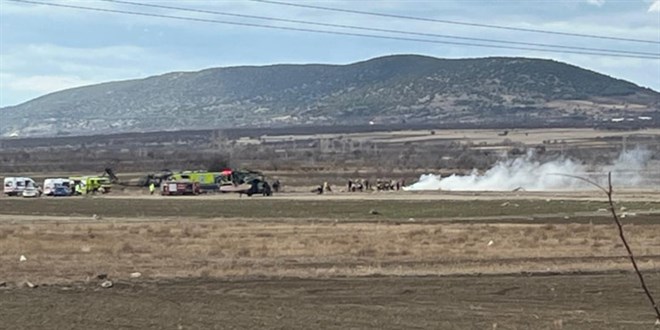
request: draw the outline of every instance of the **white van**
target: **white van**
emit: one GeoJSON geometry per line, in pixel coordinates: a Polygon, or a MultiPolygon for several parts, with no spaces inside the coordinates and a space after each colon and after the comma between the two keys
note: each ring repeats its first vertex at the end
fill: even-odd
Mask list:
{"type": "Polygon", "coordinates": [[[43,189],[43,194],[49,196],[53,194],[55,190],[56,187],[61,186],[72,187],[71,180],[67,178],[48,178],[44,180],[43,189]]]}
{"type": "Polygon", "coordinates": [[[3,191],[6,195],[11,196],[16,196],[21,195],[24,190],[28,187],[36,187],[35,181],[30,178],[26,177],[5,177],[4,180],[3,191]]]}

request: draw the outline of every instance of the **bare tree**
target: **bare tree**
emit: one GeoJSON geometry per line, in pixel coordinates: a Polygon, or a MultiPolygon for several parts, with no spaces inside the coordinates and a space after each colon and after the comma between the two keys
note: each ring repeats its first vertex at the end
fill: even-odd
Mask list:
{"type": "Polygon", "coordinates": [[[609,207],[614,221],[617,227],[620,239],[625,247],[634,270],[638,277],[640,282],[640,284],[656,314],[656,325],[660,325],[660,309],[653,296],[647,286],[643,275],[639,269],[633,253],[626,239],[622,224],[619,217],[616,212],[613,200],[613,189],[611,171],[608,174],[608,187],[606,188],[590,179],[578,176],[563,174],[560,175],[577,179],[584,181],[600,189],[607,195],[609,207]]]}

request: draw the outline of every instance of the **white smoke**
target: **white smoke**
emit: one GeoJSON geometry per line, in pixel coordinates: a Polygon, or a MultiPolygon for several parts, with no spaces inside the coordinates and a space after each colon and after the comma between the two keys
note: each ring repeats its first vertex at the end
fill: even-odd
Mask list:
{"type": "Polygon", "coordinates": [[[652,185],[652,181],[649,177],[644,175],[644,173],[650,170],[649,165],[649,161],[651,157],[651,153],[647,150],[636,148],[636,149],[624,152],[619,155],[618,159],[615,160],[612,166],[608,166],[602,169],[601,172],[612,172],[612,180],[614,185],[626,187],[640,187],[652,185]]]}
{"type": "Polygon", "coordinates": [[[589,186],[585,182],[572,178],[560,175],[561,174],[587,177],[600,183],[604,183],[602,176],[595,178],[594,173],[601,173],[613,172],[613,181],[618,186],[639,186],[644,180],[642,175],[651,154],[641,148],[621,153],[613,165],[600,168],[592,168],[570,159],[560,159],[541,163],[534,159],[535,155],[531,152],[518,158],[499,161],[491,168],[481,175],[476,169],[470,175],[453,175],[444,178],[431,174],[422,175],[417,183],[403,189],[412,191],[423,190],[474,191],[509,191],[517,189],[522,189],[530,191],[563,190],[580,188],[589,186]]]}

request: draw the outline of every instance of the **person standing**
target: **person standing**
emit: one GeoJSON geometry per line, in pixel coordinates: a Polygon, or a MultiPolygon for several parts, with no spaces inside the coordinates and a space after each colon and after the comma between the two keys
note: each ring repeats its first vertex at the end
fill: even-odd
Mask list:
{"type": "Polygon", "coordinates": [[[149,189],[150,195],[153,195],[155,190],[155,185],[152,181],[149,186],[149,189]]]}

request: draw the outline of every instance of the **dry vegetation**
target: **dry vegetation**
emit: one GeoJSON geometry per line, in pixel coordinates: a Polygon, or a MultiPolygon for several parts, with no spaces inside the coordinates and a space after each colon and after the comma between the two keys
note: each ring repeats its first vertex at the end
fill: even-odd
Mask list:
{"type": "MultiPolygon", "coordinates": [[[[616,233],[610,225],[576,224],[403,224],[309,223],[222,221],[193,221],[137,223],[125,222],[87,223],[64,222],[62,223],[0,224],[0,272],[6,280],[18,282],[28,280],[41,283],[85,280],[105,272],[116,278],[127,278],[130,273],[138,271],[148,277],[163,278],[191,276],[217,277],[275,276],[318,277],[381,275],[431,275],[449,274],[625,270],[629,268],[616,233]],[[29,260],[19,263],[19,255],[25,255],[29,260]]],[[[660,264],[660,224],[639,226],[629,224],[626,228],[644,269],[657,269],[660,264]]]]}
{"type": "MultiPolygon", "coordinates": [[[[33,169],[37,179],[66,171],[95,173],[112,164],[120,173],[159,170],[175,158],[180,166],[203,166],[207,161],[186,150],[186,141],[196,141],[212,150],[232,150],[231,161],[262,169],[283,180],[286,193],[270,198],[244,198],[225,194],[176,198],[145,196],[144,191],[115,189],[109,196],[84,198],[0,198],[0,282],[7,282],[0,309],[7,312],[7,324],[19,328],[113,328],[295,328],[518,328],[637,329],[654,321],[633,274],[602,196],[589,191],[565,192],[363,193],[309,194],[309,187],[328,180],[339,189],[350,178],[396,177],[411,180],[430,169],[459,170],[488,166],[503,151],[513,154],[542,145],[547,157],[578,155],[606,163],[626,139],[648,143],[657,163],[659,131],[653,129],[635,136],[616,132],[542,130],[512,131],[504,138],[497,130],[466,132],[393,132],[368,136],[349,132],[329,138],[314,135],[297,141],[284,137],[243,145],[210,132],[211,138],[194,135],[169,146],[171,136],[156,136],[151,147],[129,136],[119,142],[101,139],[87,145],[64,144],[45,147],[2,149],[0,170],[33,169]],[[99,288],[97,274],[108,274],[116,286],[109,290],[99,288]],[[26,280],[41,286],[37,290],[18,289],[26,280]],[[143,274],[139,279],[129,277],[135,271],[143,274]]],[[[660,293],[660,212],[658,189],[616,191],[617,211],[626,214],[624,229],[652,291],[660,293]]]]}
{"type": "Polygon", "coordinates": [[[507,153],[513,156],[524,154],[525,149],[534,149],[549,159],[564,155],[595,164],[601,164],[615,157],[621,150],[624,144],[645,146],[657,158],[660,153],[660,128],[650,128],[631,131],[619,130],[525,128],[513,129],[504,126],[499,129],[433,129],[365,131],[326,132],[321,128],[310,128],[295,135],[281,130],[192,131],[147,133],[143,134],[131,133],[106,136],[44,138],[32,139],[0,139],[0,174],[33,172],[66,173],[74,172],[101,173],[105,167],[111,167],[121,174],[129,172],[151,172],[163,169],[208,169],[219,157],[233,166],[272,171],[294,171],[297,175],[312,176],[325,173],[369,171],[376,177],[402,172],[411,178],[418,178],[420,174],[428,171],[486,169],[507,153]]]}
{"type": "MultiPolygon", "coordinates": [[[[512,193],[489,194],[483,197],[475,196],[471,194],[447,196],[440,194],[415,194],[401,193],[367,194],[351,193],[326,194],[319,196],[308,193],[304,195],[294,194],[282,194],[275,198],[253,197],[240,198],[237,194],[226,194],[173,198],[157,196],[114,196],[63,198],[43,198],[35,200],[19,198],[0,198],[0,214],[15,215],[91,217],[95,214],[107,218],[114,217],[127,218],[139,221],[145,218],[156,219],[181,220],[198,218],[237,219],[256,221],[298,219],[307,220],[377,222],[382,221],[407,221],[411,219],[432,221],[441,220],[458,220],[484,218],[490,219],[494,222],[509,222],[513,219],[532,221],[536,218],[552,218],[560,221],[566,216],[580,216],[581,220],[567,219],[571,221],[608,221],[608,214],[602,211],[607,207],[607,203],[586,196],[586,200],[564,200],[549,194],[536,194],[535,199],[525,199],[512,193]],[[369,214],[372,209],[379,214],[369,214]]],[[[640,201],[630,200],[618,204],[638,215],[628,220],[632,221],[645,220],[660,210],[660,202],[641,199],[640,201]]]]}

